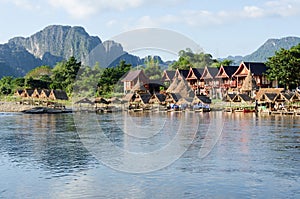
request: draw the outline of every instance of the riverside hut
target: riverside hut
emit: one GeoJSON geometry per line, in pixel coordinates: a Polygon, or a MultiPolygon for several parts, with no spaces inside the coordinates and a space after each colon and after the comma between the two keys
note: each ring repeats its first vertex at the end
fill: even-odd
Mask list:
{"type": "Polygon", "coordinates": [[[169,104],[174,104],[178,102],[178,101],[181,97],[181,95],[177,93],[176,94],[174,93],[167,93],[166,97],[165,102],[169,104]]]}
{"type": "Polygon", "coordinates": [[[21,92],[21,97],[24,98],[30,98],[32,94],[34,91],[33,89],[24,89],[22,93],[21,92]]]}
{"type": "Polygon", "coordinates": [[[170,85],[175,75],[175,71],[176,73],[175,69],[174,71],[168,70],[164,70],[162,78],[162,83],[163,81],[165,85],[168,86],[170,85]]]}
{"type": "Polygon", "coordinates": [[[51,91],[49,95],[49,99],[52,100],[68,100],[68,97],[65,91],[61,90],[51,90],[51,91]]]}
{"type": "Polygon", "coordinates": [[[14,92],[14,96],[17,97],[21,97],[21,95],[23,91],[24,90],[18,89],[14,92]]]}
{"type": "Polygon", "coordinates": [[[31,96],[32,98],[39,99],[42,91],[42,89],[34,89],[34,91],[31,96]]]}
{"type": "Polygon", "coordinates": [[[42,89],[41,94],[40,92],[39,98],[42,99],[47,100],[48,99],[51,92],[50,90],[46,89],[42,89]]]}
{"type": "Polygon", "coordinates": [[[194,100],[193,98],[192,104],[200,104],[198,103],[205,104],[211,104],[211,99],[208,97],[204,95],[195,95],[194,100]]]}
{"type": "Polygon", "coordinates": [[[137,70],[133,71],[129,71],[125,77],[121,80],[124,84],[124,93],[127,93],[132,91],[133,89],[137,84],[138,83],[138,85],[140,84],[144,84],[143,85],[149,82],[149,81],[148,77],[144,74],[143,70],[137,70]],[[138,82],[138,81],[140,82],[139,84],[138,82]]]}
{"type": "Polygon", "coordinates": [[[190,68],[189,72],[186,79],[193,90],[197,91],[198,92],[199,92],[200,80],[201,77],[204,71],[204,68],[190,68]]]}
{"type": "Polygon", "coordinates": [[[151,97],[149,101],[150,104],[164,104],[165,102],[166,96],[163,94],[158,93],[154,93],[151,97]]]}

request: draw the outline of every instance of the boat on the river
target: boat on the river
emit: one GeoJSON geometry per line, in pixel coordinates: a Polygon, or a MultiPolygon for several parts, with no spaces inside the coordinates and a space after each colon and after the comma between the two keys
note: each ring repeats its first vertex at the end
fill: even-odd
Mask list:
{"type": "Polygon", "coordinates": [[[43,107],[34,107],[34,108],[26,110],[21,111],[24,113],[31,114],[55,114],[66,113],[70,113],[73,111],[70,109],[64,109],[66,108],[62,109],[53,108],[43,107]]]}

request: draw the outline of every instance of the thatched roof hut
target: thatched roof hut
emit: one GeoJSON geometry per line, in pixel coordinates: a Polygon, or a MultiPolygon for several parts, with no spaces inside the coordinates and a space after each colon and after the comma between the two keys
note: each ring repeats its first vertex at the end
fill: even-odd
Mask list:
{"type": "Polygon", "coordinates": [[[229,93],[224,96],[223,101],[229,102],[233,102],[233,101],[237,94],[235,94],[231,93],[233,94],[229,93]]]}
{"type": "Polygon", "coordinates": [[[19,97],[21,97],[21,95],[23,91],[22,89],[18,89],[14,92],[14,96],[19,97]]]}
{"type": "Polygon", "coordinates": [[[204,95],[195,95],[195,96],[192,102],[194,104],[202,103],[203,104],[211,104],[211,99],[208,97],[204,95]]]}
{"type": "Polygon", "coordinates": [[[24,98],[30,98],[32,94],[34,91],[33,89],[24,89],[22,93],[21,92],[21,97],[24,98]]]}
{"type": "Polygon", "coordinates": [[[87,98],[83,98],[83,99],[76,101],[75,104],[87,104],[92,105],[95,103],[93,102],[89,99],[87,98]]]}
{"type": "Polygon", "coordinates": [[[174,93],[174,91],[177,87],[179,83],[179,80],[177,76],[175,76],[172,82],[166,91],[166,93],[174,93]]]}
{"type": "Polygon", "coordinates": [[[42,90],[39,96],[40,99],[48,99],[51,92],[50,90],[46,89],[42,89],[42,90]]]}
{"type": "Polygon", "coordinates": [[[149,101],[150,104],[161,104],[165,102],[166,96],[164,94],[156,93],[152,95],[149,101]]]}
{"type": "Polygon", "coordinates": [[[186,80],[182,79],[179,83],[177,87],[175,88],[177,89],[174,89],[173,93],[176,93],[181,94],[179,95],[185,98],[193,98],[195,94],[194,93],[191,88],[188,84],[186,80]]]}
{"type": "Polygon", "coordinates": [[[177,94],[173,93],[167,93],[166,97],[165,102],[169,103],[173,103],[174,104],[181,98],[180,94],[176,93],[177,94]]]}
{"type": "Polygon", "coordinates": [[[249,95],[245,94],[238,94],[233,98],[233,102],[238,102],[247,103],[251,103],[252,101],[251,97],[249,95]]]}
{"type": "Polygon", "coordinates": [[[259,101],[265,93],[270,93],[279,94],[285,89],[283,88],[262,88],[256,93],[255,100],[258,100],[259,101]]]}
{"type": "Polygon", "coordinates": [[[102,97],[99,97],[95,99],[94,102],[94,103],[99,104],[109,104],[109,103],[106,99],[102,97]]]}
{"type": "Polygon", "coordinates": [[[51,90],[51,91],[49,95],[49,99],[52,100],[68,100],[68,97],[65,91],[61,90],[51,90]]]}
{"type": "Polygon", "coordinates": [[[31,96],[33,98],[40,98],[40,95],[42,91],[42,89],[34,89],[34,91],[31,96]]]}
{"type": "Polygon", "coordinates": [[[193,101],[193,98],[180,98],[177,102],[176,104],[179,105],[191,105],[193,101]]]}
{"type": "Polygon", "coordinates": [[[133,102],[135,102],[143,104],[148,104],[149,101],[151,97],[151,95],[147,93],[142,93],[144,94],[135,94],[136,96],[133,102]]]}
{"type": "Polygon", "coordinates": [[[253,90],[253,88],[254,90],[256,86],[255,81],[252,77],[251,69],[249,67],[248,73],[242,85],[241,90],[243,92],[248,92],[253,90]]]}
{"type": "Polygon", "coordinates": [[[125,95],[125,96],[121,99],[126,102],[130,102],[134,101],[135,97],[135,94],[133,93],[129,93],[125,95]]]}

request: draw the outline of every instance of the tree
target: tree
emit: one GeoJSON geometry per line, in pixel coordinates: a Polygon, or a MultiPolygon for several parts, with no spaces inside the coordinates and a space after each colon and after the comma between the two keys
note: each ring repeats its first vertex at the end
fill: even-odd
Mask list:
{"type": "Polygon", "coordinates": [[[120,90],[116,88],[116,85],[119,81],[131,68],[131,64],[126,64],[126,63],[123,59],[117,66],[110,68],[105,68],[98,83],[98,94],[102,96],[111,94],[111,93],[115,91],[119,91],[120,90]]]}
{"type": "Polygon", "coordinates": [[[0,81],[0,94],[7,95],[12,93],[12,86],[11,86],[12,84],[11,83],[13,79],[13,77],[9,76],[4,76],[0,81]]]}
{"type": "Polygon", "coordinates": [[[73,85],[75,81],[77,74],[81,66],[81,62],[77,62],[77,61],[74,56],[70,57],[68,61],[64,61],[57,64],[52,71],[52,76],[51,76],[53,81],[51,85],[51,88],[54,89],[61,89],[66,91],[69,95],[71,94],[73,89],[73,85]]]}
{"type": "Polygon", "coordinates": [[[151,79],[157,79],[161,78],[162,72],[162,71],[159,64],[159,60],[158,60],[151,56],[149,56],[145,58],[145,65],[146,67],[144,69],[145,75],[151,79]]]}
{"type": "Polygon", "coordinates": [[[224,66],[231,66],[229,65],[233,64],[233,60],[226,59],[224,60],[215,62],[213,65],[213,66],[217,67],[221,67],[221,65],[224,66]]]}
{"type": "Polygon", "coordinates": [[[42,66],[35,68],[28,72],[25,77],[27,80],[30,76],[31,77],[34,79],[40,79],[41,77],[46,76],[46,75],[50,77],[52,73],[52,68],[49,66],[42,66]]]}
{"type": "Polygon", "coordinates": [[[92,97],[96,95],[98,82],[102,75],[104,69],[100,68],[99,64],[96,64],[94,67],[84,66],[81,67],[77,77],[76,80],[74,88],[75,93],[80,96],[91,97],[92,97]]]}
{"type": "Polygon", "coordinates": [[[194,53],[191,49],[187,48],[185,52],[185,50],[181,50],[178,55],[179,55],[179,60],[170,65],[170,68],[173,69],[188,69],[191,67],[199,68],[203,68],[206,66],[211,66],[218,61],[214,59],[213,58],[211,54],[207,54],[202,52],[198,53],[194,53]]]}
{"type": "Polygon", "coordinates": [[[288,50],[284,49],[280,49],[282,50],[276,52],[274,56],[269,58],[266,64],[269,68],[266,75],[267,76],[269,80],[277,80],[279,84],[284,85],[285,85],[286,89],[288,89],[292,86],[298,86],[300,82],[300,44],[297,45],[288,50]]]}

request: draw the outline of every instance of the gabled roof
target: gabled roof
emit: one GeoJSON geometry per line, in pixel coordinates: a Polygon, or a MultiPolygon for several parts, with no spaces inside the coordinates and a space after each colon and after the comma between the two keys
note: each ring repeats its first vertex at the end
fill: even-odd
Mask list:
{"type": "Polygon", "coordinates": [[[134,102],[140,102],[144,104],[147,104],[149,101],[151,97],[151,95],[147,93],[143,94],[136,94],[136,99],[135,97],[134,102]]]}
{"type": "Polygon", "coordinates": [[[218,72],[218,74],[214,77],[217,78],[231,78],[234,73],[235,73],[238,68],[238,66],[224,66],[222,64],[218,72]]]}
{"type": "Polygon", "coordinates": [[[236,94],[231,94],[229,93],[225,95],[223,99],[223,101],[229,102],[233,102],[233,101],[236,96],[236,94]]]}
{"type": "Polygon", "coordinates": [[[261,76],[265,73],[268,68],[267,67],[264,63],[260,62],[241,62],[241,63],[236,71],[233,75],[234,76],[247,76],[249,69],[251,69],[251,73],[255,75],[256,76],[261,76]]]}
{"type": "Polygon", "coordinates": [[[165,101],[167,102],[171,102],[176,103],[181,97],[181,95],[177,93],[167,93],[167,95],[165,101]]]}
{"type": "Polygon", "coordinates": [[[252,100],[250,96],[246,94],[240,94],[236,95],[233,101],[244,102],[250,102],[252,100]]]}
{"type": "Polygon", "coordinates": [[[188,84],[186,80],[182,79],[181,79],[178,85],[174,91],[172,92],[177,93],[178,93],[183,97],[185,98],[190,97],[194,97],[194,93],[188,84]]]}
{"type": "Polygon", "coordinates": [[[164,70],[163,74],[162,81],[172,81],[173,77],[174,78],[176,72],[174,69],[173,71],[169,70],[164,70]]]}
{"type": "Polygon", "coordinates": [[[219,68],[211,67],[205,67],[205,68],[201,77],[201,79],[214,79],[217,74],[218,74],[219,70],[219,68]]]}
{"type": "Polygon", "coordinates": [[[285,89],[283,88],[260,88],[260,89],[256,94],[255,99],[257,100],[261,99],[262,95],[266,93],[274,93],[279,94],[285,89]]]}
{"type": "Polygon", "coordinates": [[[165,95],[158,93],[156,93],[152,95],[149,101],[149,103],[163,103],[165,101],[166,97],[165,95]]]}
{"type": "Polygon", "coordinates": [[[61,90],[52,90],[50,94],[51,95],[53,96],[53,100],[55,97],[55,99],[60,100],[68,100],[68,97],[65,91],[61,90]]]}
{"type": "Polygon", "coordinates": [[[132,70],[134,71],[129,71],[121,81],[124,82],[129,82],[134,81],[138,78],[139,78],[141,82],[146,83],[149,81],[148,77],[144,74],[143,70],[132,70]]]}
{"type": "Polygon", "coordinates": [[[201,77],[203,73],[204,69],[205,68],[190,68],[189,72],[186,78],[186,80],[197,79],[195,80],[200,80],[201,77]]]}
{"type": "Polygon", "coordinates": [[[180,79],[186,79],[187,75],[188,77],[189,71],[190,70],[187,70],[177,69],[175,73],[174,78],[177,77],[180,79]]]}
{"type": "Polygon", "coordinates": [[[166,91],[168,93],[174,93],[174,91],[177,87],[179,83],[179,80],[177,76],[175,76],[173,80],[172,81],[172,82],[166,91]]]}
{"type": "Polygon", "coordinates": [[[199,103],[207,104],[211,104],[211,99],[208,97],[204,95],[196,95],[194,98],[193,103],[195,104],[201,102],[199,103]]]}
{"type": "Polygon", "coordinates": [[[131,90],[131,91],[135,92],[136,91],[147,91],[147,90],[144,86],[144,85],[140,80],[139,75],[136,83],[131,90]]]}

